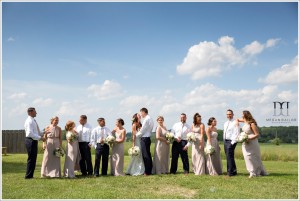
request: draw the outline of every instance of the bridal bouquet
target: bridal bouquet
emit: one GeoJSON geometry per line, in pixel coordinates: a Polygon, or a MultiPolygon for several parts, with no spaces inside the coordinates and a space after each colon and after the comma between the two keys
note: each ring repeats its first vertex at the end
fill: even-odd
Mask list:
{"type": "Polygon", "coordinates": [[[53,152],[53,154],[57,157],[63,157],[65,153],[63,149],[61,148],[56,148],[53,152]]]}
{"type": "Polygon", "coordinates": [[[215,153],[215,148],[214,147],[210,145],[206,145],[205,149],[204,147],[204,151],[207,155],[211,155],[215,153]]]}
{"type": "Polygon", "coordinates": [[[136,134],[136,137],[141,137],[142,134],[139,130],[136,134]]]}
{"type": "Polygon", "coordinates": [[[115,142],[116,138],[114,136],[110,135],[106,137],[105,142],[106,143],[110,145],[111,147],[115,142]]]}
{"type": "Polygon", "coordinates": [[[243,143],[244,142],[248,139],[248,137],[247,133],[243,132],[241,132],[237,139],[237,142],[243,143]]]}
{"type": "Polygon", "coordinates": [[[196,142],[196,138],[194,132],[190,132],[187,134],[187,138],[188,142],[190,142],[191,143],[196,142]]]}
{"type": "Polygon", "coordinates": [[[75,141],[77,139],[77,135],[73,132],[69,132],[71,131],[67,132],[66,136],[67,140],[69,140],[71,142],[75,141]]]}
{"type": "Polygon", "coordinates": [[[173,143],[174,139],[174,134],[171,132],[167,132],[165,135],[165,136],[167,140],[170,144],[173,143]]]}
{"type": "Polygon", "coordinates": [[[134,147],[129,148],[128,152],[129,156],[139,156],[140,152],[140,150],[138,146],[134,146],[134,147]]]}

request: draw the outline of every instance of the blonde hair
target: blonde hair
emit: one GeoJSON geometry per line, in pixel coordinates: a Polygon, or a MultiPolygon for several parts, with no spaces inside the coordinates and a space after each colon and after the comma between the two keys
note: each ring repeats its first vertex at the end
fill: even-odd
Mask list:
{"type": "Polygon", "coordinates": [[[158,116],[157,118],[157,122],[160,118],[161,119],[164,121],[164,117],[162,116],[158,116]]]}
{"type": "Polygon", "coordinates": [[[65,130],[67,131],[70,131],[72,128],[74,124],[75,126],[75,123],[74,122],[69,120],[69,122],[68,120],[65,126],[65,130]]]}
{"type": "Polygon", "coordinates": [[[53,116],[50,120],[51,125],[55,119],[59,119],[58,120],[60,119],[56,116],[53,116]]]}

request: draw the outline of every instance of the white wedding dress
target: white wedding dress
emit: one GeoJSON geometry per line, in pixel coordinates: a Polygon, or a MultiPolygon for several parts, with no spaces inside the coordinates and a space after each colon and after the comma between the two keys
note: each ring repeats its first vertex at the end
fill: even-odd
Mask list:
{"type": "Polygon", "coordinates": [[[145,171],[144,163],[143,161],[141,149],[141,145],[140,140],[141,142],[141,136],[137,137],[136,136],[135,146],[138,146],[140,150],[140,152],[139,156],[135,156],[131,157],[131,158],[130,162],[126,171],[126,174],[133,175],[131,176],[143,175],[145,171]]]}

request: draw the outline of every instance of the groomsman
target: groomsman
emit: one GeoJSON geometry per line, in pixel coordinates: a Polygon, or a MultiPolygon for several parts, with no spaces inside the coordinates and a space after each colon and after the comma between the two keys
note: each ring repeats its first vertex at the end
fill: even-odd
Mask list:
{"type": "Polygon", "coordinates": [[[180,122],[174,124],[171,131],[172,132],[174,133],[175,140],[174,140],[172,148],[172,156],[170,172],[172,174],[176,174],[178,165],[178,160],[180,154],[182,161],[183,165],[184,173],[186,176],[189,172],[189,168],[188,149],[187,134],[191,131],[191,127],[186,123],[186,118],[187,120],[186,114],[182,113],[180,118],[180,122]]]}
{"type": "Polygon", "coordinates": [[[226,156],[227,164],[227,175],[229,176],[233,176],[237,175],[237,170],[235,161],[234,156],[234,152],[237,144],[236,139],[238,135],[239,131],[239,127],[237,123],[233,120],[233,115],[234,117],[233,111],[230,109],[228,109],[226,114],[227,116],[228,122],[227,120],[224,124],[223,136],[224,142],[224,148],[226,156]]]}
{"type": "Polygon", "coordinates": [[[96,148],[95,157],[94,176],[97,177],[99,176],[100,162],[102,156],[102,167],[101,174],[103,175],[107,175],[108,164],[109,158],[109,145],[105,143],[105,140],[107,136],[112,135],[110,129],[105,126],[105,119],[103,118],[98,118],[98,124],[100,125],[93,129],[91,139],[91,144],[96,148]]]}
{"type": "Polygon", "coordinates": [[[91,155],[91,146],[90,141],[92,129],[91,124],[90,126],[87,122],[87,116],[85,115],[81,115],[79,121],[80,125],[78,125],[77,129],[76,129],[79,135],[78,142],[79,140],[79,146],[81,157],[80,164],[80,168],[83,176],[89,175],[93,175],[93,171],[91,155]]]}
{"type": "Polygon", "coordinates": [[[28,116],[24,124],[26,136],[25,139],[25,144],[28,155],[26,172],[25,179],[29,179],[33,178],[34,173],[36,165],[37,154],[38,150],[38,140],[46,141],[44,137],[42,137],[43,133],[41,132],[37,123],[34,117],[36,117],[37,112],[36,112],[35,108],[31,107],[27,109],[28,116]]]}
{"type": "Polygon", "coordinates": [[[151,174],[152,170],[152,159],[150,149],[151,143],[151,139],[150,139],[152,132],[154,124],[153,119],[148,115],[148,111],[146,108],[142,108],[141,110],[140,108],[140,114],[142,118],[144,118],[142,125],[142,127],[140,131],[142,135],[141,136],[141,145],[143,161],[144,161],[145,171],[144,175],[147,176],[151,174]]]}

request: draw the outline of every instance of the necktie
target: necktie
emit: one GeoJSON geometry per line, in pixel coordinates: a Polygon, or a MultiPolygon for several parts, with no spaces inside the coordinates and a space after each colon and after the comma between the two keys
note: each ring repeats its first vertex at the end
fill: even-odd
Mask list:
{"type": "Polygon", "coordinates": [[[83,126],[82,124],[81,136],[80,134],[81,140],[82,142],[83,140],[83,126]]]}
{"type": "Polygon", "coordinates": [[[104,128],[102,126],[101,131],[101,139],[100,142],[103,138],[104,140],[104,128]]]}
{"type": "Polygon", "coordinates": [[[37,126],[38,134],[41,135],[39,127],[35,119],[34,120],[37,126]]]}
{"type": "Polygon", "coordinates": [[[229,120],[224,134],[224,138],[226,141],[226,136],[227,130],[229,126],[230,121],[229,120]]]}
{"type": "Polygon", "coordinates": [[[182,123],[181,131],[179,135],[180,139],[181,137],[182,139],[183,131],[184,124],[182,123]]]}

